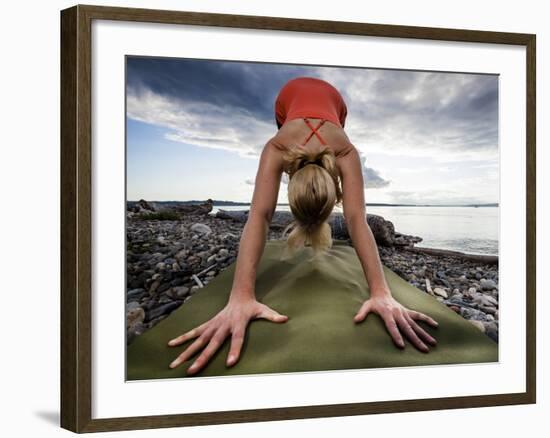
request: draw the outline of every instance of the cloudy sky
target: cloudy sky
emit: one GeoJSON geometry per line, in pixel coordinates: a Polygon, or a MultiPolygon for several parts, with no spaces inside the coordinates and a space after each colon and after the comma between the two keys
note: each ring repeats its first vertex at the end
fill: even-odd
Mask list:
{"type": "MultiPolygon", "coordinates": [[[[355,68],[316,67],[296,65],[183,59],[127,57],[127,199],[167,200],[216,199],[250,202],[261,149],[277,130],[274,114],[274,102],[281,87],[290,79],[297,76],[311,76],[327,80],[340,91],[349,109],[344,129],[362,156],[366,202],[395,203],[460,204],[499,202],[498,107],[498,77],[492,75],[355,68]]],[[[279,203],[287,203],[286,184],[282,182],[279,195],[279,203]]]]}

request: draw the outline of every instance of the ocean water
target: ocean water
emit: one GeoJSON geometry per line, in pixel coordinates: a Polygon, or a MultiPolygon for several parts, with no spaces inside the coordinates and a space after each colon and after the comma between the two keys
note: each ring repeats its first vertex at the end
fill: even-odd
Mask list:
{"type": "MultiPolygon", "coordinates": [[[[499,229],[499,207],[413,207],[391,206],[372,206],[366,205],[367,216],[369,213],[382,216],[393,223],[396,231],[402,233],[421,237],[423,240],[414,246],[418,247],[424,247],[455,250],[473,254],[498,255],[499,229]]],[[[247,210],[249,206],[214,206],[212,215],[220,208],[226,210],[247,210]]],[[[285,205],[277,206],[277,211],[290,211],[289,207],[285,205]]]]}

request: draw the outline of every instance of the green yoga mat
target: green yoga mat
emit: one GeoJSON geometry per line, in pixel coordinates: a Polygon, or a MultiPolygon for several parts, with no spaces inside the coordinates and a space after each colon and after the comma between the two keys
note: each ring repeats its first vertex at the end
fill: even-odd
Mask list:
{"type": "Polygon", "coordinates": [[[469,363],[498,362],[498,345],[466,320],[429,295],[411,285],[384,265],[384,272],[394,297],[406,307],[427,314],[440,323],[436,329],[421,321],[420,323],[439,343],[427,353],[420,352],[405,338],[406,346],[403,350],[396,347],[379,316],[371,312],[362,323],[357,324],[352,320],[362,303],[369,297],[369,288],[355,250],[343,241],[335,239],[332,248],[326,253],[314,258],[312,247],[305,247],[289,259],[281,260],[284,241],[268,240],[257,269],[256,294],[259,301],[290,318],[284,323],[276,323],[261,319],[250,321],[239,361],[232,368],[225,365],[230,343],[229,337],[203,369],[193,376],[187,376],[185,372],[197,355],[173,370],[168,366],[193,340],[176,347],[167,346],[167,342],[208,320],[225,306],[230,292],[236,263],[228,267],[165,319],[135,339],[127,348],[127,380],[133,380],[272,373],[469,363]]]}

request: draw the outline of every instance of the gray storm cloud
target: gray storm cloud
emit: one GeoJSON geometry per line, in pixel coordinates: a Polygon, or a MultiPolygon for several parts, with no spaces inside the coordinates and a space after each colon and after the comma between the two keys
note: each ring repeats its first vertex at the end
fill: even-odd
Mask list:
{"type": "Polygon", "coordinates": [[[322,77],[336,86],[343,95],[347,103],[349,112],[347,126],[351,137],[364,151],[375,152],[382,151],[389,154],[434,155],[463,157],[470,155],[493,157],[498,150],[498,76],[490,75],[390,70],[360,70],[353,75],[348,69],[321,69],[322,77]]]}

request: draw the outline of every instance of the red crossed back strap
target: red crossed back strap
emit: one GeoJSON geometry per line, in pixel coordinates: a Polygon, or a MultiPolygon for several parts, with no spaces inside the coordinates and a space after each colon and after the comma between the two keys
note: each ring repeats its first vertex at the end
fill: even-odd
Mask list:
{"type": "Polygon", "coordinates": [[[325,120],[326,119],[321,120],[316,128],[312,126],[311,122],[306,118],[304,118],[305,123],[307,124],[312,131],[306,139],[302,144],[302,146],[306,144],[313,135],[314,134],[315,134],[323,145],[326,145],[326,143],[323,139],[320,134],[317,130],[324,124],[325,120]]]}

